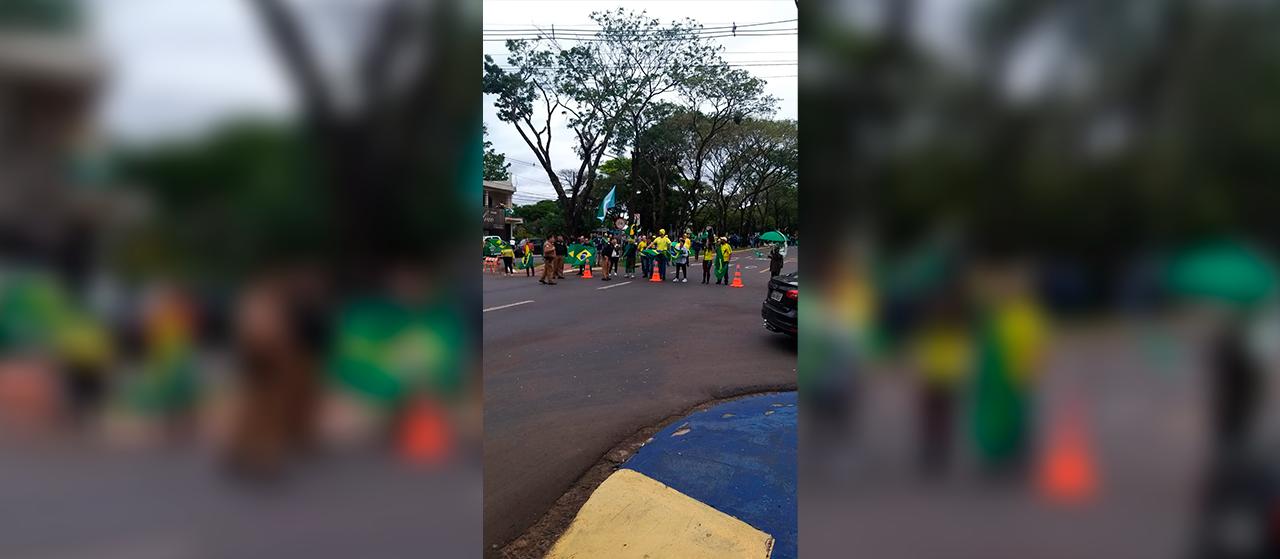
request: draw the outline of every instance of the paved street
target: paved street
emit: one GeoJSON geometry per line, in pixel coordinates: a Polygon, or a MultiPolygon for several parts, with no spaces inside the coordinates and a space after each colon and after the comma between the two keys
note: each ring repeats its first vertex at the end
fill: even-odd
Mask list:
{"type": "MultiPolygon", "coordinates": [[[[855,547],[871,557],[898,559],[925,557],[1162,558],[1186,556],[1192,519],[1192,494],[1204,457],[1202,358],[1203,336],[1187,333],[1170,342],[1181,354],[1165,364],[1143,353],[1137,332],[1113,324],[1058,334],[1039,389],[1038,423],[1042,443],[1068,400],[1083,401],[1084,425],[1097,474],[1096,493],[1081,506],[1053,506],[1030,486],[982,483],[963,467],[948,479],[929,483],[916,476],[913,386],[901,375],[875,375],[867,382],[857,456],[825,482],[803,473],[800,500],[806,525],[804,548],[821,556],[838,556],[855,547]]],[[[814,439],[805,437],[802,469],[823,462],[814,439]]],[[[835,455],[828,455],[826,465],[840,464],[835,455]]]]}
{"type": "MultiPolygon", "coordinates": [[[[795,387],[797,354],[794,341],[763,329],[760,313],[767,281],[767,260],[760,260],[749,250],[735,253],[731,265],[740,265],[745,289],[700,284],[701,262],[692,263],[689,283],[673,283],[674,267],[668,268],[668,281],[660,284],[641,279],[583,280],[572,273],[552,287],[525,276],[484,275],[484,535],[486,553],[490,554],[533,524],[577,479],[615,445],[639,430],[683,409],[720,397],[763,390],[795,387]]],[[[797,270],[799,248],[791,247],[784,271],[797,270]]]]}
{"type": "Polygon", "coordinates": [[[191,447],[124,451],[65,444],[35,449],[0,443],[0,557],[19,559],[189,559],[301,557],[327,559],[373,556],[391,558],[467,556],[479,543],[480,470],[473,461],[430,473],[400,467],[381,455],[362,452],[328,456],[316,460],[283,485],[254,489],[229,483],[215,471],[213,458],[191,447]]]}

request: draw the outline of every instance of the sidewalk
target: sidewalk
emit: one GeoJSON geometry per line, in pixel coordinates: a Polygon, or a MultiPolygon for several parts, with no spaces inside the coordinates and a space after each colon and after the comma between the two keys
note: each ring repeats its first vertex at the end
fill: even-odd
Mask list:
{"type": "Polygon", "coordinates": [[[692,414],[656,433],[643,448],[595,490],[564,534],[548,554],[547,558],[624,557],[796,558],[797,554],[797,395],[793,392],[746,398],[692,414]]]}

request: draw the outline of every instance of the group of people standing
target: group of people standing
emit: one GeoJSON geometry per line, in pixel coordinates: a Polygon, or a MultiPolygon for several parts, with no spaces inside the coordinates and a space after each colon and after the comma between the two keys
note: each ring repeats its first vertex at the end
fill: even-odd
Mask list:
{"type": "MultiPolygon", "coordinates": [[[[639,277],[655,273],[660,280],[667,281],[668,265],[674,265],[675,271],[672,282],[688,283],[689,264],[700,256],[703,264],[702,284],[710,284],[713,276],[717,285],[729,285],[729,265],[733,249],[727,237],[710,237],[705,241],[692,239],[687,233],[672,240],[662,228],[654,235],[625,236],[620,235],[587,237],[579,237],[577,244],[595,247],[596,262],[603,270],[601,281],[611,281],[614,275],[622,274],[625,279],[637,278],[636,265],[640,265],[639,277]],[[620,272],[619,267],[624,266],[624,272],[620,272]]],[[[546,240],[542,247],[543,269],[538,282],[549,285],[556,285],[555,279],[563,279],[564,262],[570,248],[562,234],[546,240]]],[[[523,258],[532,258],[533,245],[526,238],[514,247],[505,249],[502,254],[509,275],[515,275],[512,265],[517,249],[523,258]]],[[[771,254],[771,275],[777,275],[781,270],[782,254],[776,246],[771,254]]],[[[526,266],[526,277],[535,276],[532,266],[526,266]]],[[[580,264],[579,275],[584,275],[586,264],[580,264]]]]}

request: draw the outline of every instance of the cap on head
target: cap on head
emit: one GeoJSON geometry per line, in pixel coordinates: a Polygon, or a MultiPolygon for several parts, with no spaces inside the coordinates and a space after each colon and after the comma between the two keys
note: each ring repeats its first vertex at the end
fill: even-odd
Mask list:
{"type": "Polygon", "coordinates": [[[665,234],[665,229],[660,229],[659,232],[659,234],[665,234]]]}

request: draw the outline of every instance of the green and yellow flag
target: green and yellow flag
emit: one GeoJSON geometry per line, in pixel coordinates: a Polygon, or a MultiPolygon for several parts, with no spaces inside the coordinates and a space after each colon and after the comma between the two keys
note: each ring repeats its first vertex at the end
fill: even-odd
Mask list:
{"type": "Polygon", "coordinates": [[[587,265],[594,265],[596,253],[596,249],[589,245],[577,244],[569,245],[565,261],[566,263],[572,266],[587,265]]]}
{"type": "Polygon", "coordinates": [[[487,239],[484,245],[484,256],[492,257],[493,256],[500,256],[502,251],[505,249],[510,248],[509,244],[499,238],[490,238],[492,239],[487,239]]]}

